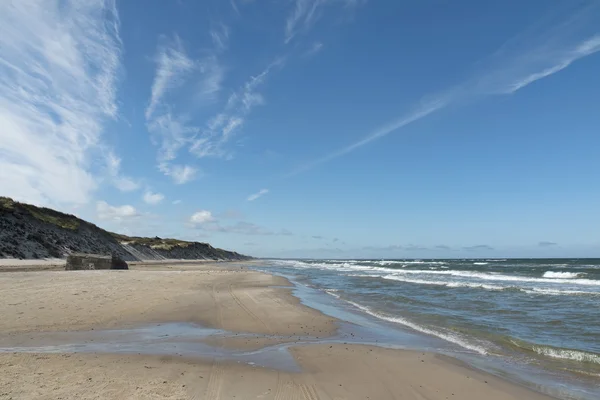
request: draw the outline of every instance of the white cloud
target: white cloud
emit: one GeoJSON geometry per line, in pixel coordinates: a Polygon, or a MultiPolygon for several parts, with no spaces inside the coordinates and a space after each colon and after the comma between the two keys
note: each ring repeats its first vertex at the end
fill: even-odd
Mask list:
{"type": "Polygon", "coordinates": [[[209,33],[215,47],[219,51],[223,51],[228,48],[228,43],[230,30],[226,25],[222,23],[218,23],[211,29],[209,33]]]}
{"type": "Polygon", "coordinates": [[[112,152],[108,152],[106,156],[106,162],[108,170],[109,175],[113,185],[121,191],[126,192],[133,191],[139,189],[140,184],[133,179],[127,176],[121,175],[120,169],[121,159],[112,152]]]}
{"type": "MultiPolygon", "coordinates": [[[[180,184],[188,182],[196,176],[197,168],[190,166],[170,165],[177,157],[179,151],[192,142],[201,129],[189,122],[190,118],[183,114],[178,114],[171,111],[174,107],[169,103],[177,103],[182,101],[199,105],[214,102],[218,97],[224,77],[224,70],[220,64],[216,53],[209,54],[200,60],[194,60],[188,56],[180,38],[176,36],[169,43],[163,37],[163,43],[159,46],[156,57],[157,67],[150,102],[145,114],[148,131],[153,135],[154,141],[160,143],[160,148],[157,156],[159,168],[164,174],[173,178],[176,183],[180,184]],[[192,96],[184,94],[182,100],[180,95],[176,101],[170,97],[170,93],[185,84],[186,89],[192,84],[195,89],[192,96]]],[[[213,32],[224,44],[228,31],[224,25],[221,30],[213,32]]]]}
{"type": "Polygon", "coordinates": [[[315,42],[304,54],[305,57],[309,57],[313,56],[318,53],[323,49],[323,43],[319,42],[315,42]]]}
{"type": "Polygon", "coordinates": [[[324,5],[328,1],[324,0],[295,0],[294,9],[286,21],[285,30],[285,43],[287,43],[297,34],[299,30],[310,28],[319,16],[317,12],[320,6],[324,5]]]}
{"type": "Polygon", "coordinates": [[[215,221],[214,217],[213,217],[211,212],[206,210],[200,210],[192,215],[190,218],[190,222],[193,224],[197,224],[200,225],[215,221]]]}
{"type": "Polygon", "coordinates": [[[148,204],[152,205],[156,205],[160,203],[164,200],[165,196],[163,194],[159,193],[154,193],[150,191],[146,191],[143,196],[143,201],[148,204]]]}
{"type": "Polygon", "coordinates": [[[299,33],[308,31],[318,20],[322,16],[323,7],[329,5],[341,5],[348,9],[354,8],[364,2],[363,0],[295,0],[292,12],[290,14],[286,20],[284,40],[286,44],[289,42],[299,33]]]}
{"type": "Polygon", "coordinates": [[[527,60],[521,65],[509,66],[516,69],[521,67],[523,72],[515,74],[515,76],[509,75],[506,79],[510,82],[504,82],[500,79],[500,85],[496,84],[499,94],[511,94],[538,80],[548,77],[566,68],[576,61],[582,58],[593,54],[600,51],[600,33],[580,43],[574,48],[568,47],[556,49],[550,54],[545,55],[544,60],[537,60],[533,59],[527,60]],[[536,64],[541,61],[541,69],[538,71],[531,71],[532,64],[536,64]]]}
{"type": "Polygon", "coordinates": [[[194,62],[187,55],[179,38],[176,34],[170,43],[164,43],[160,45],[156,57],[157,68],[154,81],[152,86],[150,103],[145,112],[146,119],[150,119],[156,108],[167,90],[177,87],[183,84],[185,75],[191,71],[194,67],[194,62]]]}
{"type": "Polygon", "coordinates": [[[140,215],[136,209],[132,205],[114,206],[110,206],[107,202],[103,201],[98,201],[96,205],[96,210],[98,217],[103,220],[109,220],[120,221],[139,217],[140,215]]]}
{"type": "Polygon", "coordinates": [[[139,189],[140,185],[139,183],[128,177],[116,177],[113,182],[116,188],[120,190],[121,191],[126,192],[133,191],[139,189]]]}
{"type": "Polygon", "coordinates": [[[207,121],[206,126],[193,140],[190,148],[190,152],[199,158],[211,156],[216,157],[227,157],[231,155],[224,149],[224,145],[228,142],[243,125],[248,114],[257,106],[264,104],[264,97],[257,91],[260,86],[265,83],[270,72],[275,68],[281,67],[285,61],[281,58],[278,58],[270,64],[259,74],[250,78],[241,88],[229,97],[222,111],[213,116],[207,121]]]}
{"type": "Polygon", "coordinates": [[[374,131],[358,141],[347,146],[341,148],[319,159],[314,160],[297,168],[286,176],[292,176],[310,169],[351,152],[367,144],[391,133],[401,128],[425,117],[447,106],[446,100],[440,98],[435,101],[423,104],[419,106],[413,111],[403,116],[397,120],[374,131]]]}
{"type": "Polygon", "coordinates": [[[196,178],[198,171],[197,169],[191,166],[187,165],[174,165],[162,164],[158,166],[162,172],[166,175],[171,177],[175,183],[181,185],[193,180],[196,178]]]}
{"type": "Polygon", "coordinates": [[[180,117],[173,117],[169,112],[152,120],[148,125],[148,130],[161,141],[161,146],[158,155],[159,162],[163,162],[170,161],[175,159],[179,150],[189,141],[189,136],[195,133],[197,129],[187,125],[186,120],[180,117]]]}
{"type": "Polygon", "coordinates": [[[211,55],[198,62],[198,69],[201,75],[201,77],[196,95],[199,104],[213,103],[217,99],[218,95],[222,88],[222,83],[226,72],[219,62],[218,58],[214,55],[211,55]]]}
{"type": "Polygon", "coordinates": [[[247,198],[247,201],[253,201],[268,193],[270,191],[267,189],[261,189],[260,191],[251,195],[247,198]]]}
{"type": "Polygon", "coordinates": [[[119,22],[114,0],[84,2],[68,0],[62,2],[32,1],[0,2],[0,132],[0,179],[4,193],[21,200],[38,204],[87,203],[98,183],[91,171],[89,155],[100,147],[103,121],[117,116],[116,81],[120,65],[121,43],[118,30],[119,22]]]}
{"type": "Polygon", "coordinates": [[[208,210],[200,210],[192,215],[188,221],[197,229],[207,232],[240,234],[245,235],[259,235],[268,236],[275,235],[290,236],[292,233],[284,229],[278,232],[275,232],[250,222],[243,221],[239,221],[233,224],[227,225],[222,225],[220,221],[208,210]]]}
{"type": "Polygon", "coordinates": [[[176,200],[172,201],[173,206],[174,205],[177,205],[181,203],[182,201],[178,199],[179,200],[176,200]]]}
{"type": "Polygon", "coordinates": [[[600,34],[589,36],[585,35],[590,24],[587,13],[591,11],[587,7],[584,12],[576,14],[565,24],[552,24],[534,32],[529,32],[526,38],[518,37],[509,41],[487,61],[487,67],[482,73],[454,87],[421,100],[415,108],[398,119],[370,133],[358,141],[332,152],[324,157],[308,162],[292,171],[287,177],[310,169],[351,152],[373,141],[396,131],[435,112],[468,99],[493,95],[510,95],[541,79],[548,77],[566,68],[576,61],[600,51],[600,34]]]}

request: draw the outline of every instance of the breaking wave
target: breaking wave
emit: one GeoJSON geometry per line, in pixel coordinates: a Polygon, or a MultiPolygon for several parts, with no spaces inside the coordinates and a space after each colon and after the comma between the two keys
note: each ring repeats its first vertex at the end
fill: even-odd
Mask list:
{"type": "Polygon", "coordinates": [[[455,334],[443,332],[425,327],[417,324],[404,318],[388,316],[374,311],[368,307],[364,306],[352,301],[344,300],[348,303],[368,314],[379,319],[403,325],[419,332],[434,336],[480,354],[484,355],[488,354],[488,350],[485,347],[472,343],[465,339],[455,334]]]}
{"type": "Polygon", "coordinates": [[[580,273],[570,272],[550,271],[546,271],[543,275],[544,278],[560,278],[567,279],[576,278],[580,276],[581,275],[580,273]]]}

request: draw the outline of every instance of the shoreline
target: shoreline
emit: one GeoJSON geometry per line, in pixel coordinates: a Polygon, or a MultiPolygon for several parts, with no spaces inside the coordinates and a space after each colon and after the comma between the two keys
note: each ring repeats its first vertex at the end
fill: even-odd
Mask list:
{"type": "Polygon", "coordinates": [[[5,349],[0,355],[0,387],[4,393],[17,398],[166,398],[262,398],[347,399],[426,398],[435,400],[448,398],[501,400],[518,398],[539,400],[552,398],[524,387],[435,354],[410,350],[397,350],[360,344],[326,342],[338,332],[339,321],[303,304],[292,293],[293,286],[284,278],[247,269],[251,261],[175,265],[133,265],[130,271],[16,272],[2,276],[0,283],[0,312],[4,317],[0,323],[0,346],[5,349]],[[27,345],[33,336],[41,343],[54,332],[87,335],[93,330],[123,329],[152,324],[162,325],[168,322],[197,324],[217,330],[201,340],[202,345],[222,353],[237,351],[259,361],[260,349],[267,346],[288,350],[302,372],[289,372],[226,359],[221,356],[186,357],[184,353],[167,355],[98,353],[27,353],[6,351],[12,346],[27,345]],[[126,374],[128,380],[118,379],[126,374]]]}

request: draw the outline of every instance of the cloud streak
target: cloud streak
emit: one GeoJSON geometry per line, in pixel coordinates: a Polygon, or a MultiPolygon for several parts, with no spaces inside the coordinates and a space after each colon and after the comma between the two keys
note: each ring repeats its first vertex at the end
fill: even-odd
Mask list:
{"type": "Polygon", "coordinates": [[[97,185],[97,179],[91,171],[90,154],[100,150],[104,122],[117,116],[116,90],[117,76],[120,69],[121,41],[119,34],[119,20],[114,1],[81,2],[72,0],[60,2],[0,2],[0,132],[0,179],[4,193],[20,200],[40,204],[87,203],[97,185]]]}
{"type": "Polygon", "coordinates": [[[342,5],[346,10],[355,8],[364,1],[358,0],[295,0],[291,12],[286,20],[284,32],[284,41],[286,44],[293,40],[298,34],[308,32],[321,17],[325,6],[342,5]]]}
{"type": "MultiPolygon", "coordinates": [[[[194,61],[188,57],[179,36],[175,35],[173,39],[168,43],[160,43],[155,60],[157,67],[156,74],[152,85],[150,102],[145,112],[146,119],[150,119],[161,100],[167,90],[175,88],[183,84],[186,75],[192,71],[195,67],[194,61]]],[[[164,37],[162,40],[167,41],[164,37]]]]}
{"type": "Polygon", "coordinates": [[[247,198],[247,201],[254,201],[268,193],[269,193],[269,190],[267,189],[262,189],[259,191],[251,195],[247,198]]]}
{"type": "Polygon", "coordinates": [[[373,131],[357,141],[332,152],[323,157],[303,164],[286,175],[289,177],[308,170],[342,156],[401,129],[438,111],[473,98],[497,95],[510,95],[540,80],[551,76],[563,70],[577,61],[600,51],[600,33],[589,34],[590,21],[589,12],[598,11],[599,6],[594,5],[571,16],[567,23],[542,27],[528,33],[529,37],[525,38],[517,37],[509,41],[486,61],[487,69],[472,78],[456,86],[422,99],[417,106],[394,121],[373,131]]]}

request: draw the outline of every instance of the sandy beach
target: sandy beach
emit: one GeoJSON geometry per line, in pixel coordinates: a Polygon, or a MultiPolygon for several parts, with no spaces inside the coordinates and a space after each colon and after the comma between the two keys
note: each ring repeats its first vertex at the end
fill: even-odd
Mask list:
{"type": "Polygon", "coordinates": [[[549,398],[528,389],[476,370],[446,357],[430,353],[388,349],[364,345],[318,342],[336,333],[337,325],[335,320],[301,304],[291,293],[288,282],[282,278],[248,270],[245,263],[166,263],[133,265],[131,271],[28,271],[0,273],[0,343],[3,348],[22,345],[33,336],[67,331],[74,332],[132,327],[173,322],[191,323],[235,333],[241,337],[212,335],[203,342],[217,348],[255,349],[279,343],[291,343],[289,350],[299,367],[298,373],[208,357],[191,357],[186,354],[157,355],[145,354],[69,353],[28,353],[9,351],[0,354],[0,399],[332,399],[468,399],[545,399],[549,398]],[[293,346],[296,337],[314,339],[314,344],[293,346]]]}

